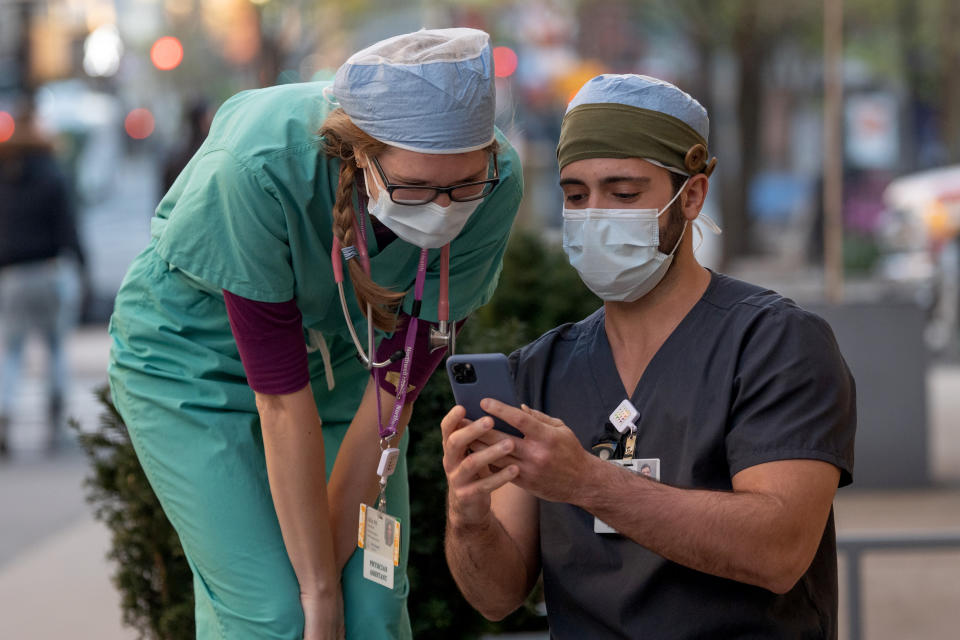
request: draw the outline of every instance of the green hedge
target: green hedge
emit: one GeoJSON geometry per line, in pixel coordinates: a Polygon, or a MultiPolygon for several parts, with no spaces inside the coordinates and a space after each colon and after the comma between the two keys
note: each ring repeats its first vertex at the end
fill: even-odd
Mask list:
{"type": "MultiPolygon", "coordinates": [[[[97,431],[80,434],[79,439],[93,466],[87,481],[88,499],[94,506],[96,517],[106,523],[112,534],[111,558],[116,564],[113,580],[120,591],[123,621],[149,640],[181,640],[194,637],[192,577],[176,534],[165,517],[139,465],[122,420],[112,405],[106,388],[97,393],[105,408],[97,431]]],[[[532,594],[529,604],[500,623],[489,623],[473,610],[460,595],[447,569],[443,549],[446,484],[443,471],[439,423],[454,401],[442,366],[419,397],[411,422],[408,461],[411,501],[410,597],[408,605],[416,639],[447,638],[473,638],[482,633],[545,629],[545,620],[534,610],[539,593],[532,594]]],[[[458,352],[511,352],[554,326],[586,316],[598,306],[598,300],[587,291],[558,248],[548,248],[534,235],[520,232],[513,237],[506,253],[501,283],[493,300],[471,318],[459,337],[458,352]]]]}
{"type": "Polygon", "coordinates": [[[111,546],[108,556],[115,564],[113,580],[120,594],[123,623],[137,630],[140,638],[155,640],[183,640],[195,637],[193,613],[193,583],[192,576],[177,535],[166,518],[155,495],[149,485],[134,451],[125,425],[111,402],[108,389],[104,387],[96,392],[104,408],[97,431],[79,434],[79,441],[92,462],[92,471],[85,481],[88,501],[95,506],[95,516],[106,524],[111,532],[111,546]]]}

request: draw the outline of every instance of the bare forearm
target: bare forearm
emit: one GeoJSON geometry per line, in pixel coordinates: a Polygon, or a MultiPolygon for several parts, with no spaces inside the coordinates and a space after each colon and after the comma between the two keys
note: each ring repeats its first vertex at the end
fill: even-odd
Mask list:
{"type": "Polygon", "coordinates": [[[536,576],[530,576],[520,550],[495,516],[491,512],[483,523],[467,525],[459,524],[448,513],[445,547],[447,561],[451,572],[462,593],[469,603],[489,620],[500,620],[521,605],[531,590],[536,576]]]}
{"type": "Polygon", "coordinates": [[[582,483],[583,491],[574,501],[626,536],[657,554],[692,569],[762,587],[778,593],[789,590],[810,561],[801,551],[796,529],[777,498],[755,493],[678,489],[636,475],[597,459],[588,474],[589,482],[582,483]]]}
{"type": "Polygon", "coordinates": [[[301,591],[323,594],[337,588],[338,578],[334,568],[333,547],[325,478],[324,447],[320,421],[307,386],[308,399],[301,397],[281,404],[261,405],[261,422],[269,483],[283,538],[290,560],[300,583],[301,591]]]}
{"type": "MultiPolygon", "coordinates": [[[[376,472],[380,456],[380,440],[378,426],[376,402],[376,391],[371,382],[368,386],[339,450],[330,479],[330,505],[332,513],[335,557],[338,573],[342,570],[356,547],[359,507],[360,503],[373,504],[377,496],[379,479],[376,472]]],[[[409,402],[403,409],[399,419],[397,444],[409,421],[413,405],[409,402]]],[[[381,391],[382,414],[387,420],[394,405],[394,396],[381,391]]]]}

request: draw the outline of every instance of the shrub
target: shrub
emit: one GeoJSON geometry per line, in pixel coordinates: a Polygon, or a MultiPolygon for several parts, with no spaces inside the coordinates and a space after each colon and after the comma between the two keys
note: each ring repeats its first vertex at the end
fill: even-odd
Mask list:
{"type": "Polygon", "coordinates": [[[111,545],[108,557],[116,563],[113,580],[120,594],[123,622],[137,631],[141,639],[160,640],[181,640],[194,637],[192,576],[177,535],[162,511],[136,456],[123,420],[112,404],[108,388],[104,387],[95,392],[104,407],[98,431],[79,434],[79,440],[91,463],[92,471],[85,481],[88,501],[94,505],[95,516],[106,524],[111,533],[111,545]]]}

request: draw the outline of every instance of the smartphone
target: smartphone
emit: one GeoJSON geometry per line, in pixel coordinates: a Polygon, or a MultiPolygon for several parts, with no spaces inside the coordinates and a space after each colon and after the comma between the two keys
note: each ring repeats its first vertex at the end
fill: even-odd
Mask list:
{"type": "MultiPolygon", "coordinates": [[[[509,405],[519,407],[511,374],[506,356],[499,353],[451,355],[445,363],[456,403],[465,407],[467,419],[474,421],[487,415],[480,407],[480,401],[484,398],[492,398],[509,405]]],[[[525,437],[520,431],[498,418],[494,417],[494,428],[500,431],[521,438],[525,437]]]]}

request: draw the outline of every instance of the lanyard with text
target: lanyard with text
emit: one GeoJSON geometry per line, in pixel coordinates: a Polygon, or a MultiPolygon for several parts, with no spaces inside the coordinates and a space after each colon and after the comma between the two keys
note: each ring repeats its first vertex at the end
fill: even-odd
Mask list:
{"type": "Polygon", "coordinates": [[[373,370],[377,397],[378,427],[381,455],[377,470],[380,488],[377,504],[378,509],[384,511],[386,504],[385,490],[388,478],[395,470],[399,454],[399,448],[393,446],[408,390],[414,350],[418,326],[418,317],[423,294],[427,261],[427,249],[421,251],[415,287],[415,297],[404,344],[404,352],[399,379],[396,385],[396,397],[389,421],[385,426],[382,417],[380,395],[380,369],[373,370]]]}
{"type": "MultiPolygon", "coordinates": [[[[380,396],[380,371],[378,367],[373,370],[377,401],[379,444],[381,453],[377,471],[379,482],[379,493],[377,501],[377,509],[384,513],[386,505],[386,487],[389,477],[395,471],[399,455],[399,448],[393,445],[408,389],[420,312],[424,290],[428,253],[428,249],[421,249],[415,283],[414,301],[406,334],[399,380],[396,386],[396,397],[389,421],[384,427],[380,396]]],[[[365,224],[354,219],[354,233],[360,237],[359,248],[361,263],[369,276],[371,271],[369,258],[366,247],[367,243],[365,224]]],[[[366,208],[361,201],[361,216],[366,216],[366,208]]]]}
{"type": "MultiPolygon", "coordinates": [[[[376,508],[360,505],[358,529],[358,547],[363,549],[363,578],[392,589],[394,585],[394,568],[399,565],[400,553],[400,520],[386,514],[386,490],[388,479],[395,472],[400,452],[394,443],[407,394],[424,288],[428,253],[427,249],[421,249],[415,284],[414,301],[405,340],[399,380],[396,385],[396,398],[388,423],[384,425],[380,394],[380,367],[374,367],[373,372],[376,393],[380,458],[378,465],[379,491],[376,508]]],[[[360,237],[360,257],[365,269],[370,273],[369,259],[366,253],[366,236],[364,226],[354,221],[355,231],[360,237]]],[[[368,312],[368,323],[372,322],[368,312]]]]}

